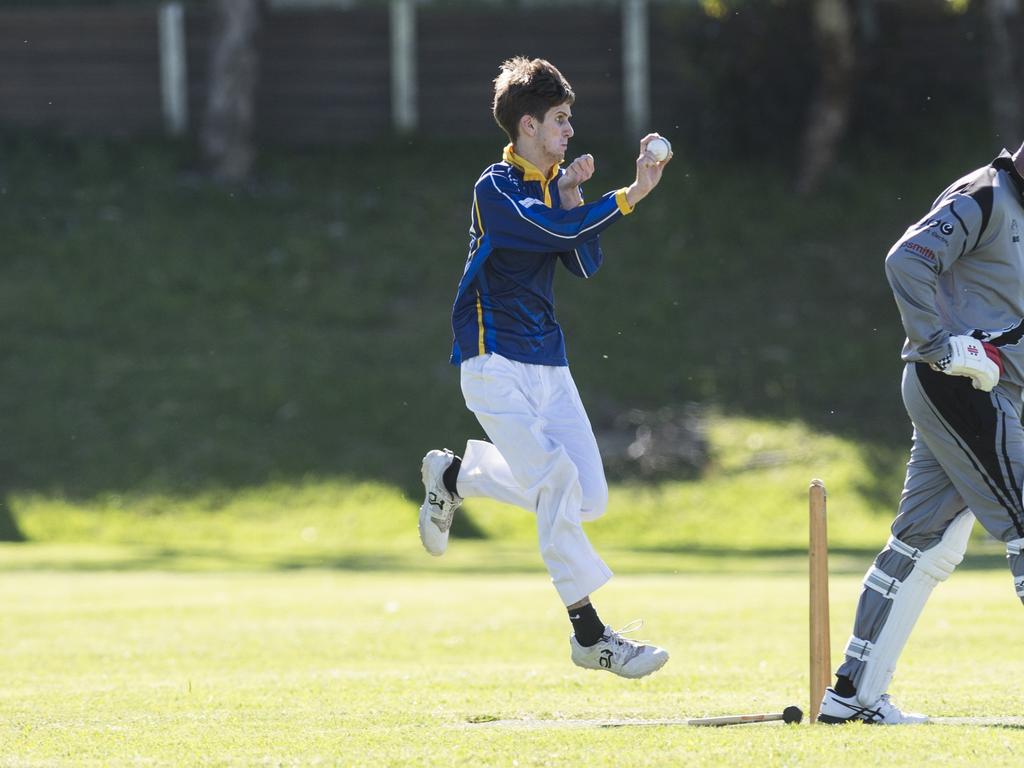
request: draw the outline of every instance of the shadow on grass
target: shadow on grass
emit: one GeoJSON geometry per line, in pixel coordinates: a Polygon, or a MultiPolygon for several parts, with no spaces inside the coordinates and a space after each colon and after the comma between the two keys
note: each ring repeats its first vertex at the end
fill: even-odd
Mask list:
{"type": "MultiPolygon", "coordinates": [[[[25,545],[0,545],[0,572],[49,571],[80,572],[123,572],[157,570],[181,572],[288,572],[304,570],[326,570],[359,573],[430,574],[438,576],[457,574],[503,575],[530,574],[547,577],[538,552],[526,546],[494,546],[468,542],[455,553],[443,558],[432,558],[419,551],[324,553],[229,551],[191,547],[110,546],[29,544],[25,545]]],[[[807,573],[807,551],[800,548],[735,549],[706,547],[668,549],[603,549],[602,554],[618,575],[802,575],[807,573]]],[[[837,548],[830,551],[830,574],[837,576],[861,576],[877,553],[867,548],[837,548]]],[[[969,552],[959,571],[1006,571],[1005,557],[991,551],[969,552]]]]}
{"type": "Polygon", "coordinates": [[[6,495],[0,490],[0,542],[23,542],[26,540],[15,519],[6,500],[6,495]]]}
{"type": "MultiPolygon", "coordinates": [[[[639,554],[645,552],[667,554],[677,554],[683,557],[700,557],[727,562],[738,557],[766,562],[802,560],[806,562],[808,555],[807,549],[796,547],[738,549],[707,547],[687,548],[647,548],[635,551],[639,554]]],[[[828,552],[829,558],[829,569],[831,573],[861,573],[867,570],[881,549],[862,547],[830,547],[828,552]]],[[[982,551],[969,551],[956,570],[965,571],[1006,570],[1007,566],[1005,553],[982,551]]]]}

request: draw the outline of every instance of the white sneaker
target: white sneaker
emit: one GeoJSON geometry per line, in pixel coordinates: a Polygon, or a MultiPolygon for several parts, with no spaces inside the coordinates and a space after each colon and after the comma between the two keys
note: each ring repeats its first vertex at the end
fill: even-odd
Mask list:
{"type": "Polygon", "coordinates": [[[448,491],[443,482],[443,475],[454,459],[454,452],[446,450],[430,450],[423,458],[421,474],[425,490],[425,498],[419,512],[419,534],[424,547],[431,555],[440,556],[447,550],[449,531],[455,510],[461,505],[463,498],[448,491]]]}
{"type": "Polygon", "coordinates": [[[666,663],[669,657],[668,652],[659,647],[623,637],[622,634],[639,628],[641,624],[638,620],[616,632],[606,625],[603,637],[593,646],[586,647],[579,644],[574,634],[570,637],[571,659],[578,666],[589,669],[606,670],[625,678],[641,678],[658,670],[666,663]]]}
{"type": "Polygon", "coordinates": [[[836,724],[859,720],[871,724],[898,725],[910,725],[928,723],[930,718],[921,714],[904,712],[892,703],[888,694],[884,694],[870,707],[864,707],[855,696],[847,698],[838,695],[832,688],[828,688],[823,697],[817,721],[822,723],[836,724]]]}

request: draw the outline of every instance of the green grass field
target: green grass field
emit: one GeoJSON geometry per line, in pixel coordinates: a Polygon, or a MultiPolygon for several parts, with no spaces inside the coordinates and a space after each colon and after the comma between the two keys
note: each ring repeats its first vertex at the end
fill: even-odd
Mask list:
{"type": "Polygon", "coordinates": [[[832,656],[838,659],[849,631],[861,574],[884,538],[899,486],[902,456],[790,423],[715,417],[708,426],[714,462],[703,478],[651,486],[614,485],[609,513],[587,530],[618,576],[594,597],[604,618],[618,627],[643,617],[642,636],[669,647],[673,657],[661,673],[637,682],[575,668],[568,660],[568,622],[539,560],[530,515],[494,504],[467,503],[473,538],[455,538],[446,557],[434,559],[421,552],[415,531],[416,500],[389,485],[326,478],[191,495],[107,494],[86,502],[36,494],[13,495],[11,504],[31,543],[0,545],[0,681],[0,766],[436,766],[551,766],[593,764],[728,766],[917,765],[930,754],[953,766],[1019,766],[1024,749],[1019,685],[1024,660],[1016,650],[1024,621],[998,546],[976,535],[962,570],[936,592],[909,646],[892,691],[900,703],[936,716],[996,719],[1008,725],[932,725],[915,729],[749,725],[723,729],[642,725],[602,728],[601,721],[643,721],[778,710],[791,703],[808,710],[806,539],[806,486],[817,473],[829,483],[832,544],[832,656]]]}
{"type": "MultiPolygon", "coordinates": [[[[33,547],[7,547],[0,567],[29,569],[47,563],[93,569],[151,567],[177,570],[320,567],[387,570],[437,568],[453,570],[507,572],[538,568],[537,556],[524,560],[519,553],[533,548],[536,536],[532,516],[494,502],[470,499],[457,517],[453,535],[470,538],[444,561],[422,560],[415,525],[415,511],[420,499],[391,484],[345,477],[310,477],[298,482],[274,482],[239,490],[230,488],[178,494],[131,491],[99,494],[87,499],[34,492],[10,495],[9,505],[33,547]],[[78,555],[75,546],[85,541],[93,546],[78,555]]],[[[820,433],[801,423],[711,415],[704,421],[711,461],[699,478],[653,484],[618,483],[611,486],[608,514],[588,527],[592,540],[603,549],[621,549],[621,567],[633,572],[714,570],[726,559],[746,570],[769,569],[806,553],[806,488],[811,477],[824,477],[832,497],[831,535],[836,555],[864,557],[874,552],[882,542],[901,487],[904,451],[820,433]]],[[[418,484],[418,459],[404,467],[413,483],[418,484]]]]}
{"type": "MultiPolygon", "coordinates": [[[[727,766],[916,765],[929,758],[954,766],[1017,766],[1024,755],[1024,733],[1019,728],[937,725],[902,729],[752,725],[717,730],[675,726],[598,727],[573,721],[666,719],[727,713],[773,711],[794,703],[807,708],[806,582],[802,574],[631,575],[618,578],[601,593],[601,610],[614,623],[645,617],[644,635],[669,647],[674,657],[660,673],[642,681],[625,681],[569,664],[564,614],[550,586],[536,575],[390,573],[307,570],[296,572],[187,573],[33,572],[0,575],[4,652],[0,657],[0,766],[256,765],[433,766],[545,766],[595,764],[727,766]]],[[[1024,659],[1015,651],[1024,623],[1007,576],[991,572],[964,572],[937,591],[908,649],[892,692],[903,702],[938,716],[1019,717],[1024,700],[1017,682],[1024,673],[1024,659]]],[[[833,649],[844,643],[859,580],[845,575],[833,579],[833,649]]]]}

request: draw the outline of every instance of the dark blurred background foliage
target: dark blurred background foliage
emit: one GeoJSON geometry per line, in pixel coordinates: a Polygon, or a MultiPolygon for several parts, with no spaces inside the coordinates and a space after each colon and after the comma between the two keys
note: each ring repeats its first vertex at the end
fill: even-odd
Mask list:
{"type": "MultiPolygon", "coordinates": [[[[0,408],[5,438],[0,444],[0,493],[34,491],[82,498],[113,490],[148,489],[176,493],[314,476],[377,478],[415,491],[421,453],[441,443],[455,447],[481,432],[462,405],[456,370],[447,364],[449,306],[464,259],[471,183],[504,143],[488,114],[490,81],[501,59],[519,52],[549,57],[577,85],[577,133],[571,153],[593,152],[600,161],[591,196],[628,182],[634,149],[624,139],[619,38],[560,39],[565,28],[541,31],[547,18],[587,17],[591,32],[618,28],[618,3],[432,2],[420,3],[421,129],[409,135],[390,134],[386,93],[371,94],[372,115],[334,107],[313,82],[290,88],[273,59],[305,40],[304,13],[323,29],[346,16],[377,30],[386,2],[307,11],[225,0],[185,5],[202,45],[191,51],[190,122],[184,137],[163,139],[158,117],[129,133],[107,128],[109,103],[82,99],[85,121],[38,119],[30,108],[0,107],[0,408]],[[222,175],[207,142],[217,68],[211,63],[225,15],[238,8],[260,15],[251,32],[253,110],[232,135],[251,149],[245,167],[222,175]],[[468,29],[495,29],[474,59],[441,54],[468,29]],[[323,122],[339,121],[335,141],[316,132],[323,122]]],[[[982,2],[859,0],[838,4],[808,0],[733,2],[651,2],[651,127],[672,138],[677,157],[659,193],[603,239],[609,260],[594,281],[558,280],[560,310],[576,378],[599,429],[633,409],[700,408],[807,422],[817,428],[884,445],[901,444],[910,432],[897,395],[902,332],[880,265],[888,247],[951,179],[1021,142],[1006,130],[1000,93],[1019,90],[1021,59],[1011,61],[1016,80],[1003,83],[990,7],[982,2]],[[848,61],[835,64],[829,38],[846,29],[848,61]]],[[[154,8],[155,3],[41,2],[0,2],[0,57],[25,68],[5,82],[34,81],[45,61],[17,48],[15,21],[48,12],[154,8]]],[[[16,526],[0,512],[0,538],[17,538],[16,526]]],[[[1021,30],[1019,13],[1007,17],[1012,30],[1021,30]]]]}

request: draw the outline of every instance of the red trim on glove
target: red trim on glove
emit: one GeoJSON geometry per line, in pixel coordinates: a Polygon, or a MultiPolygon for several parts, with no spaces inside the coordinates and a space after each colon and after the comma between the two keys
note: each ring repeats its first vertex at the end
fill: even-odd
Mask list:
{"type": "Polygon", "coordinates": [[[996,364],[998,368],[1000,376],[1002,376],[1004,372],[1004,367],[999,348],[987,342],[983,342],[983,346],[986,354],[990,360],[996,364]]]}

